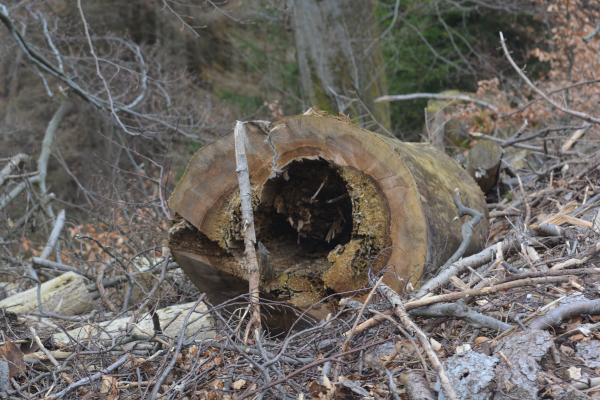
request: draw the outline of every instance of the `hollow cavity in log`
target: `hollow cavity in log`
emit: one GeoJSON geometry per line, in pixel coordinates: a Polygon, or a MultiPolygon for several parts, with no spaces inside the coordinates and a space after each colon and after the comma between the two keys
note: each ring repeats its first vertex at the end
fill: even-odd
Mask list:
{"type": "MultiPolygon", "coordinates": [[[[337,166],[321,158],[297,158],[289,163],[277,174],[262,185],[260,193],[254,190],[255,224],[257,238],[270,253],[270,267],[273,271],[273,279],[261,276],[261,285],[265,295],[281,300],[288,300],[292,305],[302,308],[313,306],[324,294],[360,289],[365,279],[370,258],[379,254],[389,242],[389,212],[385,201],[374,182],[354,168],[337,166]]],[[[174,235],[177,222],[171,230],[171,247],[189,251],[192,245],[194,253],[205,255],[212,259],[218,258],[221,266],[227,265],[231,275],[246,276],[243,242],[243,221],[241,216],[239,194],[233,190],[224,203],[219,218],[221,230],[213,233],[213,241],[184,221],[179,219],[180,234],[174,235]]],[[[378,260],[378,266],[387,260],[384,253],[378,260]]]]}

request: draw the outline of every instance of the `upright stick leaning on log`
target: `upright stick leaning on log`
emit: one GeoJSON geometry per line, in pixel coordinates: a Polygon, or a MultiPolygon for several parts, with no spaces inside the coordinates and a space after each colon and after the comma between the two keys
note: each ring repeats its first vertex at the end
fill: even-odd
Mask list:
{"type": "Polygon", "coordinates": [[[245,150],[245,130],[243,122],[237,121],[234,131],[236,158],[236,162],[240,192],[241,207],[243,222],[243,228],[247,269],[248,273],[249,289],[251,304],[251,318],[245,332],[244,338],[245,342],[254,325],[260,330],[261,324],[259,298],[259,282],[260,278],[255,247],[257,241],[254,226],[254,221],[248,165],[245,150]]]}
{"type": "Polygon", "coordinates": [[[412,320],[409,316],[405,308],[399,295],[387,285],[380,283],[379,288],[380,293],[392,304],[394,311],[397,316],[408,329],[411,330],[418,339],[421,345],[424,349],[430,362],[436,371],[440,380],[442,389],[443,389],[448,399],[453,400],[458,400],[458,397],[453,388],[446,373],[430,343],[427,337],[412,320]]]}

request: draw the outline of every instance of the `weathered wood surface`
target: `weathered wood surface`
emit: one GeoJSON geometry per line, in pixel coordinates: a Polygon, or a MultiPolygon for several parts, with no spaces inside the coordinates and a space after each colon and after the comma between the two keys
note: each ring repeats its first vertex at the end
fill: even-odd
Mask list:
{"type": "Polygon", "coordinates": [[[486,140],[480,140],[470,150],[467,159],[467,170],[479,185],[484,193],[486,193],[493,188],[497,181],[501,161],[503,154],[503,150],[499,143],[486,140]]]}
{"type": "MultiPolygon", "coordinates": [[[[460,245],[462,220],[453,221],[457,211],[452,199],[454,188],[460,188],[462,203],[485,214],[485,218],[476,228],[467,255],[481,250],[488,234],[487,208],[481,190],[465,170],[446,154],[426,144],[406,143],[363,130],[341,118],[326,116],[312,110],[310,115],[286,117],[264,128],[259,124],[247,123],[245,144],[252,188],[258,240],[270,251],[276,279],[260,281],[263,295],[285,300],[300,308],[311,306],[327,291],[341,292],[359,289],[365,284],[369,266],[379,269],[388,265],[404,282],[389,277],[386,282],[399,292],[407,280],[416,281],[427,267],[433,270],[444,263],[460,245]],[[333,222],[319,215],[329,216],[337,203],[341,219],[333,222]],[[337,234],[332,240],[331,231],[337,234]]],[[[200,150],[191,160],[183,177],[169,201],[170,207],[177,213],[170,231],[170,246],[175,259],[193,282],[216,303],[244,292],[247,287],[247,270],[244,264],[235,158],[233,135],[227,135],[200,150]]]]}
{"type": "MultiPolygon", "coordinates": [[[[66,316],[76,315],[91,310],[93,306],[93,301],[87,288],[83,277],[73,272],[68,272],[41,284],[41,300],[44,311],[46,311],[66,316]]],[[[37,285],[32,288],[0,301],[0,307],[9,311],[17,313],[26,313],[32,311],[40,312],[38,308],[37,285]]]]}
{"type": "MultiPolygon", "coordinates": [[[[122,334],[126,330],[131,317],[125,317],[114,320],[93,324],[91,328],[87,326],[68,331],[68,336],[64,333],[58,333],[53,335],[54,340],[67,345],[71,342],[69,336],[79,341],[89,338],[96,339],[110,339],[122,334]]],[[[171,306],[157,311],[161,327],[165,336],[177,339],[182,331],[184,320],[187,314],[196,302],[171,306]],[[167,323],[176,317],[176,319],[167,326],[167,323]]],[[[185,339],[189,340],[197,333],[201,330],[206,330],[199,333],[198,338],[214,338],[213,321],[210,314],[206,314],[207,308],[205,304],[201,302],[195,309],[189,319],[185,334],[185,339]]],[[[133,324],[132,334],[145,335],[154,334],[154,327],[151,315],[147,313],[143,318],[133,324]]]]}

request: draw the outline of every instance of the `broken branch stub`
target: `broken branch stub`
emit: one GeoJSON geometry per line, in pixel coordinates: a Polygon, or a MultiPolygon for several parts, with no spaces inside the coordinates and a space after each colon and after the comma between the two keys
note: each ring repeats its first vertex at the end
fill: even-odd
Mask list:
{"type": "MultiPolygon", "coordinates": [[[[425,144],[406,143],[363,130],[343,118],[332,117],[310,109],[310,115],[287,117],[271,124],[247,122],[245,142],[257,239],[269,253],[274,277],[261,276],[260,284],[261,296],[286,301],[297,307],[306,308],[313,305],[325,295],[361,289],[366,284],[369,266],[377,270],[389,265],[392,271],[405,280],[385,279],[390,287],[399,292],[407,280],[415,281],[442,265],[460,246],[462,221],[452,221],[457,212],[453,200],[454,188],[459,188],[463,204],[484,213],[483,221],[475,227],[466,256],[482,249],[488,230],[488,214],[481,190],[464,169],[447,155],[425,144]]],[[[214,302],[224,301],[248,291],[248,271],[244,266],[244,230],[237,177],[234,136],[227,135],[206,146],[193,156],[184,175],[169,201],[170,208],[176,212],[169,235],[169,243],[173,256],[195,285],[214,302]]]]}

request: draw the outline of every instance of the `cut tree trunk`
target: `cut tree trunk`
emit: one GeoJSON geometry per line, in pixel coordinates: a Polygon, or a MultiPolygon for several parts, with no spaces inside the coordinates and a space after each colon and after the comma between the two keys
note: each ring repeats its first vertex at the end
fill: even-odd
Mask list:
{"type": "MultiPolygon", "coordinates": [[[[262,275],[260,284],[261,296],[287,302],[302,309],[312,306],[327,294],[359,290],[367,283],[367,274],[370,267],[377,271],[387,266],[399,279],[389,274],[384,282],[400,293],[408,280],[413,283],[433,272],[453,254],[462,241],[461,227],[467,217],[454,221],[457,211],[453,201],[454,188],[459,188],[462,203],[483,213],[485,218],[475,229],[467,254],[472,254],[482,249],[488,234],[487,208],[481,190],[464,169],[446,154],[426,144],[406,143],[363,130],[341,118],[328,116],[312,109],[304,115],[284,118],[271,124],[247,123],[245,143],[250,176],[257,239],[270,254],[272,280],[262,275]]],[[[245,264],[242,222],[233,135],[227,135],[208,145],[194,155],[168,203],[177,214],[172,222],[169,243],[173,256],[194,284],[214,302],[221,302],[248,291],[248,271],[245,264]]]]}
{"type": "Polygon", "coordinates": [[[467,170],[479,185],[485,194],[494,187],[498,179],[499,169],[503,154],[503,150],[499,143],[487,140],[480,140],[470,150],[467,159],[467,170]]]}
{"type": "MultiPolygon", "coordinates": [[[[76,315],[91,310],[93,306],[93,302],[84,280],[82,276],[73,272],[68,272],[46,282],[41,285],[41,302],[44,310],[53,313],[68,316],[76,315]]],[[[9,297],[0,302],[0,307],[9,311],[17,313],[26,313],[32,311],[40,312],[38,307],[37,286],[33,288],[9,297]]]]}

